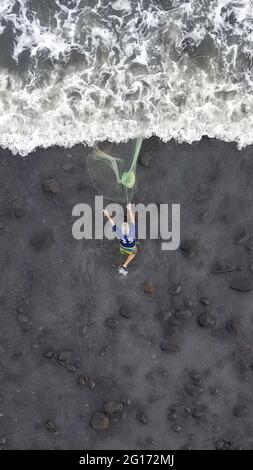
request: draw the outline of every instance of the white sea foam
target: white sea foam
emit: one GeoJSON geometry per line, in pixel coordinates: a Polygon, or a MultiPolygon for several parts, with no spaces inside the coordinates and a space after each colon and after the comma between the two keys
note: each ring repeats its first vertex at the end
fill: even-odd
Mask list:
{"type": "Polygon", "coordinates": [[[54,145],[69,147],[81,142],[90,146],[99,141],[108,140],[118,142],[141,136],[148,137],[154,134],[166,142],[172,138],[191,143],[206,135],[228,141],[235,141],[242,147],[253,143],[253,83],[252,79],[253,39],[253,0],[195,0],[185,1],[175,0],[170,2],[145,0],[48,0],[48,6],[38,0],[0,0],[0,40],[4,42],[6,33],[11,30],[14,37],[11,66],[0,69],[0,145],[24,156],[33,151],[37,147],[48,147],[54,145]]]}

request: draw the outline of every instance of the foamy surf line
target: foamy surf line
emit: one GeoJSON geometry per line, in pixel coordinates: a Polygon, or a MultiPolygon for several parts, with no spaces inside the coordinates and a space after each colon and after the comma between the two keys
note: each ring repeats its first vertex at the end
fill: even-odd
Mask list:
{"type": "Polygon", "coordinates": [[[71,147],[78,143],[91,146],[100,141],[124,142],[141,136],[145,138],[155,135],[165,142],[171,139],[190,143],[200,140],[205,135],[227,141],[236,141],[240,148],[253,143],[253,101],[252,84],[253,24],[253,0],[230,1],[226,0],[161,0],[157,1],[147,0],[51,0],[45,3],[38,0],[1,0],[0,8],[0,147],[11,149],[12,153],[26,156],[38,147],[47,148],[53,146],[71,147]]]}

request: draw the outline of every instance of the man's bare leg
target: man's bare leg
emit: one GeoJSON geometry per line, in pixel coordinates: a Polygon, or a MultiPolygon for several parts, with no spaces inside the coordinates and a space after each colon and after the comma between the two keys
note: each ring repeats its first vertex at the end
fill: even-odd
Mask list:
{"type": "Polygon", "coordinates": [[[127,259],[125,261],[122,266],[125,268],[127,268],[128,264],[135,258],[136,254],[135,252],[134,254],[132,254],[128,255],[127,259]]]}

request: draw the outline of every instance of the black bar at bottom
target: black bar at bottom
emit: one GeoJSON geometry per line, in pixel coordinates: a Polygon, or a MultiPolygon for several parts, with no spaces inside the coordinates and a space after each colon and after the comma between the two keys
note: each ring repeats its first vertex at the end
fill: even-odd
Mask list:
{"type": "Polygon", "coordinates": [[[157,465],[161,465],[170,469],[186,469],[192,467],[193,469],[202,468],[206,465],[214,469],[218,465],[243,465],[249,457],[248,451],[189,451],[175,451],[171,450],[147,451],[121,450],[123,451],[94,451],[42,450],[5,450],[0,453],[0,467],[5,468],[3,464],[19,466],[24,465],[33,467],[38,464],[41,466],[56,465],[60,467],[61,465],[67,468],[84,467],[97,465],[103,468],[114,468],[120,465],[130,466],[131,465],[146,465],[150,466],[157,465]]]}

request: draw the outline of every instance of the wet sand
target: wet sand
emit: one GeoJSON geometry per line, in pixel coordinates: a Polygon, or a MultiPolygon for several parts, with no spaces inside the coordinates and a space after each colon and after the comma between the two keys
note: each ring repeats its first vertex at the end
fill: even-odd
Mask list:
{"type": "Polygon", "coordinates": [[[39,150],[28,158],[14,157],[4,150],[0,151],[0,395],[0,448],[9,449],[253,449],[253,415],[252,394],[253,372],[252,319],[253,283],[253,170],[252,147],[239,151],[235,145],[207,139],[193,145],[170,143],[163,144],[152,138],[144,144],[138,169],[138,188],[133,203],[181,203],[181,248],[175,252],[161,251],[160,239],[141,242],[138,256],[129,270],[128,279],[121,280],[114,266],[120,261],[117,242],[103,240],[75,241],[72,236],[72,207],[80,202],[94,205],[95,191],[88,176],[86,158],[88,150],[78,146],[70,150],[58,148],[39,150]],[[49,178],[55,180],[53,188],[47,186],[49,178]],[[150,155],[154,161],[148,166],[150,155]]]}

